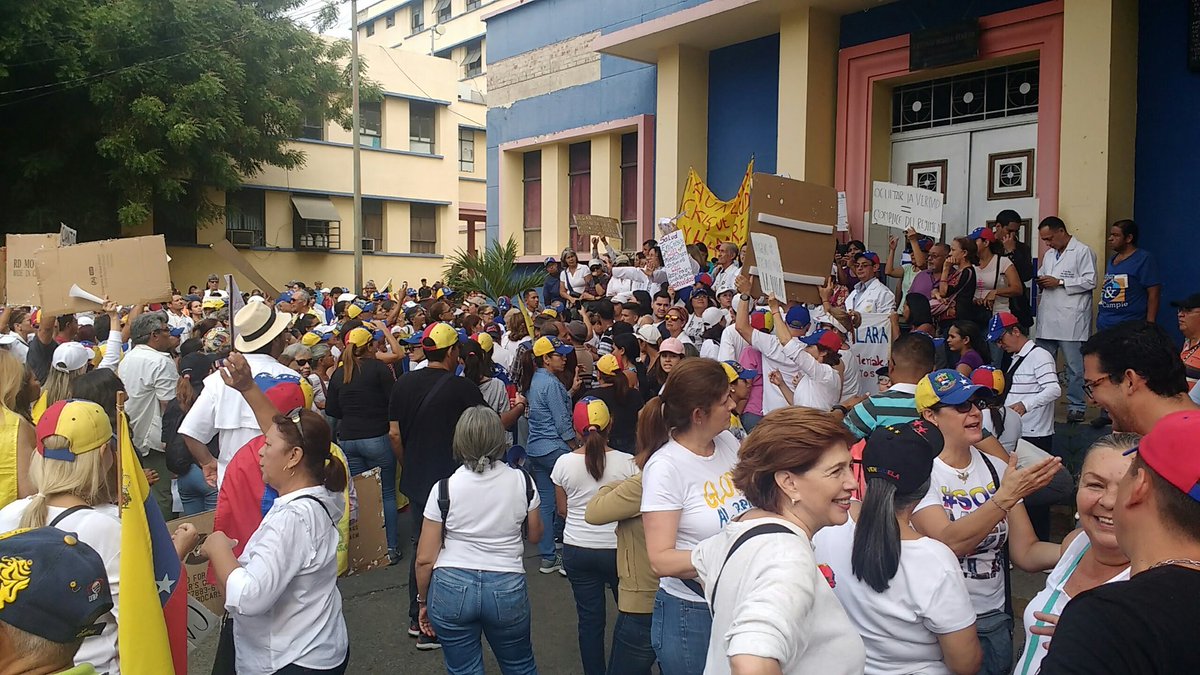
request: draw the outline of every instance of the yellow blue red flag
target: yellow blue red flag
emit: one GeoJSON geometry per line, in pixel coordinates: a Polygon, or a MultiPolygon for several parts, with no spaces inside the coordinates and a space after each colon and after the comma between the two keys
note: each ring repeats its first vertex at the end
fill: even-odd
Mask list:
{"type": "Polygon", "coordinates": [[[187,617],[187,588],[180,583],[182,567],[161,512],[150,494],[149,485],[133,447],[125,413],[121,412],[118,419],[121,478],[121,502],[120,619],[118,623],[118,644],[121,671],[127,675],[187,675],[186,623],[187,617]]]}

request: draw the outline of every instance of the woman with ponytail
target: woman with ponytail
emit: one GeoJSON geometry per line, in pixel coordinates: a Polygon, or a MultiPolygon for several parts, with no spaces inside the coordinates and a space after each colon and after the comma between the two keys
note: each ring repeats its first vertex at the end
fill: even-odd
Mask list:
{"type": "Polygon", "coordinates": [[[659,396],[649,399],[640,414],[637,433],[638,463],[643,471],[642,509],[647,549],[652,569],[661,579],[652,616],[652,641],[663,675],[690,674],[705,671],[705,652],[696,646],[708,644],[712,620],[690,555],[699,542],[719,533],[725,524],[750,508],[750,504],[732,484],[731,472],[737,461],[739,443],[728,430],[734,404],[724,366],[710,359],[684,359],[672,368],[659,396]]]}
{"type": "MultiPolygon", "coordinates": [[[[565,519],[563,557],[564,572],[570,582],[578,613],[578,639],[584,675],[603,675],[606,671],[604,640],[606,621],[606,589],[616,598],[618,584],[616,523],[592,525],[585,521],[584,514],[589,503],[602,486],[625,480],[639,472],[631,455],[609,447],[609,435],[615,424],[605,401],[587,395],[574,406],[573,425],[577,436],[583,440],[583,446],[559,457],[550,476],[555,486],[557,513],[565,519]]],[[[624,383],[622,374],[615,375],[624,383]]]]}
{"type": "Polygon", "coordinates": [[[244,357],[234,354],[220,371],[224,381],[247,399],[265,433],[265,442],[258,452],[263,481],[279,494],[238,557],[232,552],[236,542],[217,529],[202,544],[231,620],[237,672],[243,675],[264,675],[277,672],[344,673],[348,662],[348,636],[342,612],[342,598],[337,587],[339,532],[337,526],[347,506],[343,491],[349,479],[344,465],[332,456],[331,430],[321,414],[302,407],[271,417],[258,411],[274,408],[268,397],[255,385],[244,357]]]}
{"type": "Polygon", "coordinates": [[[816,538],[817,556],[833,570],[834,592],[862,639],[866,650],[866,673],[977,673],[982,663],[982,652],[975,628],[975,612],[956,556],[945,544],[917,532],[910,523],[913,510],[928,492],[934,457],[942,451],[944,440],[937,427],[922,421],[893,427],[880,427],[868,439],[861,458],[868,481],[863,503],[852,502],[847,524],[822,530],[816,538]]]}
{"type": "Polygon", "coordinates": [[[636,429],[639,414],[645,402],[640,392],[630,384],[626,372],[622,372],[619,358],[614,353],[599,357],[596,364],[597,374],[597,384],[584,395],[597,398],[605,403],[613,420],[608,442],[610,446],[631,456],[636,453],[636,429]]]}
{"type": "Polygon", "coordinates": [[[108,416],[100,405],[89,401],[67,400],[51,404],[41,416],[35,430],[36,446],[29,465],[29,477],[36,494],[13,502],[0,510],[0,534],[20,528],[56,527],[74,534],[97,551],[104,562],[113,596],[113,610],[99,618],[104,627],[100,634],[84,639],[74,659],[77,665],[90,664],[100,672],[115,674],[120,672],[117,643],[117,620],[120,604],[117,591],[119,587],[121,528],[118,508],[113,504],[115,493],[111,480],[116,442],[108,416]]]}
{"type": "Polygon", "coordinates": [[[337,442],[345,454],[351,476],[355,476],[374,468],[380,468],[386,537],[390,564],[397,564],[401,558],[398,542],[396,482],[397,470],[401,449],[393,445],[389,435],[388,404],[395,379],[393,370],[375,358],[375,334],[368,328],[359,325],[348,332],[341,362],[330,377],[325,412],[329,417],[337,420],[337,442]]]}

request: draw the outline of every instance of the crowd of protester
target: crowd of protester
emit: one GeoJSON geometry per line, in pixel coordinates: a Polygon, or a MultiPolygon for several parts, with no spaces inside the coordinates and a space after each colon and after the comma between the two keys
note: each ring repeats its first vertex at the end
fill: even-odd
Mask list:
{"type": "MultiPolygon", "coordinates": [[[[29,307],[4,307],[0,322],[0,601],[0,648],[0,673],[44,664],[65,672],[119,673],[121,526],[113,440],[125,423],[163,519],[214,511],[214,531],[200,547],[227,610],[214,673],[343,673],[351,658],[337,581],[355,497],[351,477],[379,469],[389,564],[409,558],[407,634],[421,650],[441,649],[448,673],[483,673],[483,637],[505,673],[537,672],[524,560],[526,543],[537,550],[537,572],[564,576],[576,605],[580,665],[587,675],[660,673],[1073,673],[1200,672],[1200,653],[1192,637],[1200,555],[1200,293],[1175,300],[1182,348],[1156,323],[1162,282],[1132,220],[1112,224],[1103,276],[1092,251],[1051,216],[1036,228],[1046,253],[1034,260],[1017,212],[1004,211],[992,225],[942,244],[909,231],[890,241],[885,260],[856,240],[839,245],[818,305],[755,296],[737,244],[691,245],[692,283],[670,285],[656,241],[624,254],[594,237],[586,261],[572,248],[545,262],[545,284],[507,298],[430,284],[352,289],[293,281],[274,298],[257,290],[232,299],[216,275],[163,303],[55,317],[29,307]],[[862,381],[854,365],[855,332],[867,315],[890,315],[890,355],[877,380],[862,381]],[[1065,423],[1083,423],[1088,400],[1100,409],[1091,426],[1111,428],[1072,467],[1056,430],[1056,406],[1065,395],[1065,423]],[[1021,617],[1014,614],[1010,569],[1050,574],[1021,617]],[[63,564],[11,589],[4,556],[33,561],[56,555],[63,564]],[[65,596],[56,580],[74,575],[105,582],[86,602],[65,596]],[[1053,506],[1076,512],[1067,533],[1051,528],[1053,506]],[[619,610],[607,649],[608,598],[619,610]],[[401,517],[411,518],[412,541],[401,541],[401,517]],[[1012,644],[1018,618],[1025,644],[1012,644]]],[[[181,556],[195,540],[185,527],[176,536],[181,556]]]]}

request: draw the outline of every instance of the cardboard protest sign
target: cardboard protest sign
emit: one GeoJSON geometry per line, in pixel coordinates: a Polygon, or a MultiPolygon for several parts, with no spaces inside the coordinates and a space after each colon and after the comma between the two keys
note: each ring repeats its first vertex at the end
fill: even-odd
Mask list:
{"type": "Polygon", "coordinates": [[[62,248],[44,248],[34,254],[41,305],[47,316],[84,311],[98,311],[100,306],[71,289],[74,285],[94,296],[105,297],[125,305],[136,305],[162,301],[170,298],[172,289],[166,257],[165,241],[163,235],[155,235],[85,243],[62,248]]]}
{"type": "Polygon", "coordinates": [[[38,283],[34,254],[44,248],[58,248],[60,241],[60,235],[56,233],[47,234],[6,234],[5,292],[6,304],[13,305],[40,305],[41,301],[38,290],[38,283]]]}
{"type": "Polygon", "coordinates": [[[571,217],[580,235],[587,237],[595,236],[618,240],[622,238],[620,221],[611,217],[592,215],[576,214],[571,217]]]}
{"type": "Polygon", "coordinates": [[[660,238],[659,245],[663,258],[664,267],[670,285],[673,290],[677,290],[693,285],[694,277],[691,266],[690,257],[687,251],[682,230],[676,230],[660,238]]]}
{"type": "Polygon", "coordinates": [[[917,233],[937,239],[941,236],[944,197],[941,193],[914,187],[879,181],[875,181],[873,185],[871,223],[903,231],[912,227],[917,233]]]}
{"type": "Polygon", "coordinates": [[[187,635],[188,651],[191,652],[195,646],[220,629],[220,617],[192,596],[187,595],[187,635]]]}
{"type": "Polygon", "coordinates": [[[167,523],[168,532],[174,532],[181,524],[190,523],[195,527],[199,535],[196,546],[185,558],[184,562],[190,606],[193,599],[214,614],[220,616],[224,614],[224,597],[220,590],[207,579],[208,560],[200,552],[201,545],[212,532],[215,511],[207,511],[196,515],[172,520],[167,523]]]}
{"type": "MultiPolygon", "coordinates": [[[[836,245],[835,230],[837,222],[837,192],[832,188],[769,174],[755,173],[750,191],[748,226],[751,237],[756,232],[770,235],[776,238],[782,266],[787,298],[790,302],[820,303],[819,288],[827,282],[836,245]]],[[[762,288],[755,250],[751,246],[742,265],[754,279],[754,295],[762,294],[762,288]]]]}
{"type": "Polygon", "coordinates": [[[279,296],[279,291],[264,278],[243,256],[228,240],[223,239],[212,245],[212,249],[215,253],[232,266],[235,270],[248,278],[261,290],[272,298],[279,296]]]}
{"type": "Polygon", "coordinates": [[[756,259],[759,280],[764,293],[769,294],[773,293],[780,302],[786,305],[788,303],[778,240],[774,236],[758,232],[751,232],[750,236],[756,259]]]}
{"type": "Polygon", "coordinates": [[[356,574],[388,565],[386,532],[384,523],[382,493],[380,472],[377,468],[354,477],[354,487],[357,498],[357,519],[351,523],[348,542],[349,568],[347,574],[356,574]]]}
{"type": "Polygon", "coordinates": [[[856,378],[858,383],[857,393],[861,395],[878,393],[878,377],[876,373],[878,369],[888,365],[891,341],[891,315],[884,313],[863,313],[861,325],[855,330],[855,341],[851,347],[852,356],[845,376],[856,378]]]}

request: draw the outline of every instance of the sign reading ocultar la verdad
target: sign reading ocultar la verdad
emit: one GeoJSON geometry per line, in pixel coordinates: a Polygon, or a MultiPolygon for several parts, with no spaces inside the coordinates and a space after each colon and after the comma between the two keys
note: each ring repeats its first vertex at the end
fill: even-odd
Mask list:
{"type": "Polygon", "coordinates": [[[901,230],[912,228],[919,234],[935,238],[940,237],[942,225],[943,194],[920,188],[879,181],[875,181],[873,185],[871,219],[874,224],[901,230]]]}

